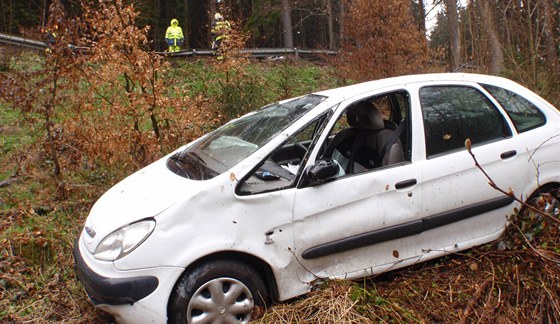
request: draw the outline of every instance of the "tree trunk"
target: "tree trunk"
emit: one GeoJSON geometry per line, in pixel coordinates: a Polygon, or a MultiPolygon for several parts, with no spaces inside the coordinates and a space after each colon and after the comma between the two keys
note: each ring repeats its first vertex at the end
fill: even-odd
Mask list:
{"type": "Polygon", "coordinates": [[[43,0],[43,8],[42,20],[41,27],[45,27],[47,23],[48,15],[48,11],[49,9],[47,5],[47,0],[43,0]]]}
{"type": "Polygon", "coordinates": [[[335,42],[333,24],[333,16],[331,0],[324,0],[326,1],[328,25],[328,33],[329,45],[329,49],[333,50],[335,47],[335,42]]]}
{"type": "Polygon", "coordinates": [[[537,42],[536,38],[538,38],[534,30],[533,21],[533,13],[534,7],[533,9],[531,0],[526,2],[527,24],[527,31],[529,38],[529,58],[531,69],[531,73],[530,71],[532,81],[532,85],[533,89],[537,89],[538,82],[537,63],[537,42]]]}
{"type": "Polygon", "coordinates": [[[470,37],[470,41],[469,43],[470,47],[469,51],[467,55],[476,65],[480,64],[480,59],[482,56],[480,52],[479,40],[481,39],[480,35],[480,30],[481,29],[477,28],[478,24],[478,15],[475,10],[474,0],[470,0],[467,4],[467,17],[466,17],[468,25],[470,37]]]}
{"type": "Polygon", "coordinates": [[[192,40],[191,38],[192,32],[192,27],[190,19],[189,19],[191,15],[189,3],[189,0],[185,0],[183,1],[184,5],[184,14],[185,20],[183,24],[183,31],[185,38],[185,40],[182,47],[189,48],[192,46],[191,44],[192,40]]]}
{"type": "Polygon", "coordinates": [[[345,13],[345,8],[344,4],[346,0],[339,0],[339,35],[338,40],[339,38],[339,44],[341,44],[343,43],[344,33],[345,33],[344,26],[344,22],[346,11],[345,13]]]}
{"type": "Polygon", "coordinates": [[[210,13],[212,18],[212,20],[214,16],[217,11],[218,10],[216,5],[216,1],[212,0],[210,0],[209,3],[210,3],[209,7],[210,9],[210,13]]]}
{"type": "Polygon", "coordinates": [[[215,20],[214,18],[216,13],[219,9],[216,5],[216,1],[214,0],[209,0],[210,18],[209,20],[210,24],[209,23],[210,28],[208,28],[207,38],[207,42],[208,44],[212,44],[213,42],[213,40],[210,30],[215,22],[215,20]]]}
{"type": "Polygon", "coordinates": [[[458,15],[457,4],[457,0],[445,0],[446,9],[449,21],[449,33],[450,37],[451,65],[451,71],[455,70],[460,67],[461,63],[461,52],[459,30],[458,15]]]}
{"type": "Polygon", "coordinates": [[[55,62],[55,67],[52,71],[53,75],[52,86],[51,92],[48,99],[44,104],[44,108],[45,128],[50,148],[50,152],[53,165],[53,174],[56,180],[61,181],[62,179],[62,171],[59,158],[58,151],[58,147],[55,141],[53,133],[52,124],[52,115],[53,111],[57,98],[59,71],[58,62],[55,62]]]}
{"type": "Polygon", "coordinates": [[[552,13],[552,6],[549,0],[541,0],[541,8],[543,19],[543,26],[542,26],[546,43],[546,52],[547,62],[549,66],[550,65],[557,76],[560,72],[558,61],[557,47],[558,45],[555,40],[553,30],[554,30],[552,13]]]}
{"type": "Polygon", "coordinates": [[[419,12],[419,29],[424,33],[422,34],[426,35],[426,21],[425,12],[424,1],[422,0],[418,0],[419,12]]]}
{"type": "Polygon", "coordinates": [[[501,43],[497,32],[493,14],[490,7],[489,0],[479,0],[481,4],[480,8],[481,12],[481,16],[483,23],[485,31],[488,37],[489,47],[489,70],[490,74],[497,75],[501,73],[503,69],[504,57],[501,43]]]}
{"type": "Polygon", "coordinates": [[[292,29],[291,12],[290,4],[289,0],[282,0],[282,30],[284,47],[289,48],[294,48],[292,29]]]}
{"type": "MultiPolygon", "coordinates": [[[[165,29],[163,32],[160,28],[159,24],[156,23],[156,19],[157,18],[153,17],[151,18],[153,29],[153,42],[155,46],[155,50],[158,51],[162,51],[166,49],[166,46],[163,48],[158,40],[160,40],[164,38],[165,29]]],[[[155,12],[159,12],[160,10],[160,2],[159,0],[155,0],[152,4],[152,11],[155,12]]]]}

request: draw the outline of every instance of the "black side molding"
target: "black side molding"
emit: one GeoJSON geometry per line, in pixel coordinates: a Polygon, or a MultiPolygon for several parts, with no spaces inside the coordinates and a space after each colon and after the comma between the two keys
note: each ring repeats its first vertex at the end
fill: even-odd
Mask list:
{"type": "Polygon", "coordinates": [[[303,252],[302,257],[305,259],[312,259],[336,253],[387,241],[421,233],[422,229],[422,220],[411,222],[357,235],[351,237],[330,242],[313,247],[303,252]]]}
{"type": "Polygon", "coordinates": [[[360,234],[346,238],[321,244],[310,248],[304,251],[301,256],[305,259],[312,259],[357,248],[397,239],[417,234],[429,230],[456,222],[488,212],[500,208],[510,205],[514,200],[509,195],[484,202],[433,215],[422,219],[377,230],[360,234]]]}

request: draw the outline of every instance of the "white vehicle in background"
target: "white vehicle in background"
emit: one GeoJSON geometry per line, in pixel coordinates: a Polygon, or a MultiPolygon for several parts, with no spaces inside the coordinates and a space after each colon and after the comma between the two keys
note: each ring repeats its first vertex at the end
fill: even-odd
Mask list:
{"type": "Polygon", "coordinates": [[[249,321],[254,305],[265,305],[307,293],[317,278],[358,278],[399,268],[496,240],[503,234],[509,217],[520,204],[492,188],[464,146],[467,138],[472,142],[472,153],[497,185],[524,199],[560,186],[560,112],[536,94],[508,79],[474,74],[426,74],[378,80],[320,92],[276,103],[230,122],[131,175],[106,192],[92,208],[74,250],[78,278],[97,307],[114,315],[117,321],[133,323],[201,323],[249,321]]]}

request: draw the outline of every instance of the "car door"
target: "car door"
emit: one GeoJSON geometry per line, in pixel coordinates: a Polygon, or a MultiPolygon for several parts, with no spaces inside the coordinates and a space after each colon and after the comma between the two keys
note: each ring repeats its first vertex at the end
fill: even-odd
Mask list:
{"type": "MultiPolygon", "coordinates": [[[[302,266],[299,274],[300,280],[308,281],[319,278],[336,276],[354,278],[370,273],[386,270],[398,263],[416,256],[422,252],[413,243],[415,231],[419,229],[419,211],[421,207],[421,195],[416,184],[420,176],[420,171],[407,153],[403,162],[352,174],[339,175],[336,180],[320,184],[301,187],[295,193],[293,214],[294,234],[294,255],[302,266]]],[[[361,99],[342,103],[327,127],[327,131],[339,128],[336,119],[341,120],[345,110],[361,99]]],[[[404,151],[410,151],[410,146],[418,145],[410,134],[413,127],[408,126],[407,135],[402,136],[403,142],[408,143],[404,151]]],[[[324,133],[322,141],[328,142],[329,136],[324,133]]],[[[406,103],[408,109],[411,101],[407,98],[406,103]]],[[[411,119],[406,118],[408,124],[411,119]]],[[[400,89],[401,94],[405,91],[400,89]]]]}
{"type": "Polygon", "coordinates": [[[423,206],[424,237],[417,242],[426,251],[441,251],[450,252],[460,250],[495,239],[501,234],[507,222],[507,216],[513,214],[514,200],[492,187],[482,170],[488,174],[495,185],[506,191],[520,192],[527,179],[526,167],[527,159],[520,159],[521,152],[516,137],[512,136],[511,126],[501,112],[476,84],[419,84],[414,92],[418,94],[418,100],[412,103],[422,111],[423,121],[424,154],[426,158],[420,162],[422,177],[421,189],[423,206]],[[471,140],[473,157],[464,146],[467,138],[471,140]]]}

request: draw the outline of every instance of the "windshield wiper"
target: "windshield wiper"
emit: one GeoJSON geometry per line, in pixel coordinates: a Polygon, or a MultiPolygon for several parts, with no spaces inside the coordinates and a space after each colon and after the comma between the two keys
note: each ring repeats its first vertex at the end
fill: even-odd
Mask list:
{"type": "Polygon", "coordinates": [[[194,152],[185,152],[192,156],[199,162],[204,165],[208,165],[207,164],[205,160],[201,158],[199,154],[194,152]]]}
{"type": "Polygon", "coordinates": [[[175,155],[170,156],[166,164],[169,169],[173,172],[178,175],[186,178],[190,178],[190,176],[183,162],[178,154],[173,154],[175,155]],[[173,162],[173,165],[170,164],[170,162],[173,162]]]}
{"type": "Polygon", "coordinates": [[[170,170],[179,175],[190,179],[197,180],[203,180],[210,179],[218,175],[215,171],[207,167],[207,163],[196,153],[187,151],[184,151],[170,156],[168,161],[167,166],[170,170]],[[173,164],[169,163],[173,162],[173,164]]]}

